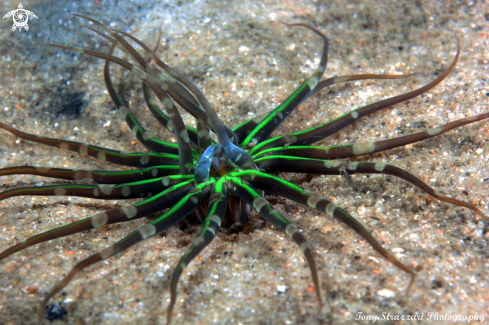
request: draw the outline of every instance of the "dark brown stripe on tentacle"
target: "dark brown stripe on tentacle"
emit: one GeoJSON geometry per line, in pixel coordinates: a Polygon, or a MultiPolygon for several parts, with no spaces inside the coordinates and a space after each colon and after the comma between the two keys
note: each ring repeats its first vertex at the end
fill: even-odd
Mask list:
{"type": "Polygon", "coordinates": [[[203,228],[199,236],[193,240],[193,242],[183,255],[177,264],[171,277],[170,284],[170,292],[171,296],[167,314],[167,325],[170,325],[172,311],[176,301],[178,280],[183,272],[192,260],[210,244],[215,237],[218,229],[221,225],[228,203],[228,189],[225,183],[225,179],[221,178],[215,185],[211,193],[208,205],[208,209],[203,228]]]}
{"type": "MultiPolygon", "coordinates": [[[[237,177],[229,177],[227,184],[232,194],[242,198],[245,202],[251,206],[266,220],[279,229],[284,232],[292,238],[300,248],[306,259],[310,269],[318,303],[318,310],[321,311],[323,304],[320,291],[319,282],[315,260],[313,255],[313,251],[304,235],[298,231],[297,227],[289,222],[286,218],[273,208],[267,200],[261,196],[259,192],[255,189],[247,182],[237,177]]],[[[239,173],[235,173],[235,175],[240,175],[239,173]]],[[[251,173],[253,171],[246,171],[251,173]]]]}
{"type": "Polygon", "coordinates": [[[75,51],[114,62],[130,71],[141,80],[147,84],[163,104],[172,122],[175,136],[178,144],[180,161],[179,159],[180,173],[184,175],[189,173],[188,169],[193,165],[191,148],[189,142],[188,134],[180,114],[170,98],[160,86],[144,71],[126,61],[116,57],[109,55],[89,50],[72,47],[53,44],[47,44],[39,43],[37,44],[75,51]]]}
{"type": "Polygon", "coordinates": [[[346,170],[348,174],[364,173],[369,174],[384,174],[398,177],[410,183],[419,188],[428,194],[442,201],[456,205],[465,207],[470,209],[487,222],[489,219],[480,209],[471,204],[448,197],[433,189],[414,175],[398,167],[382,163],[360,162],[347,162],[332,160],[321,160],[282,156],[271,156],[269,157],[261,158],[256,161],[257,165],[262,171],[271,172],[290,172],[307,173],[331,175],[341,175],[341,170],[346,170]]]}
{"type": "MultiPolygon", "coordinates": [[[[141,143],[148,149],[154,152],[178,154],[178,146],[175,144],[159,140],[146,131],[132,113],[121,97],[117,92],[112,83],[110,73],[110,61],[106,60],[104,67],[104,79],[106,87],[113,102],[131,130],[133,134],[138,140],[141,143]]],[[[162,113],[167,119],[164,125],[167,129],[171,129],[167,126],[171,125],[170,120],[167,116],[162,113]]],[[[111,55],[115,47],[113,43],[110,49],[107,54],[111,55]]],[[[149,89],[147,85],[143,83],[144,87],[149,89]]]]}
{"type": "MultiPolygon", "coordinates": [[[[160,192],[165,190],[169,187],[181,182],[182,178],[175,178],[172,176],[166,176],[162,178],[157,178],[139,182],[116,185],[112,184],[87,185],[73,184],[65,184],[31,187],[22,187],[9,189],[0,193],[0,201],[11,197],[28,195],[43,196],[74,196],[98,199],[128,199],[135,198],[150,197],[160,192]]],[[[192,177],[189,174],[188,178],[192,177]]]]}
{"type": "Polygon", "coordinates": [[[274,148],[262,151],[252,157],[256,159],[260,157],[281,155],[305,158],[326,159],[341,159],[375,153],[402,146],[431,138],[439,135],[461,126],[469,124],[489,118],[489,112],[472,117],[462,119],[448,123],[442,126],[437,127],[420,132],[400,137],[379,141],[363,143],[359,143],[348,145],[324,147],[304,146],[291,146],[284,148],[274,148]]]}
{"type": "MultiPolygon", "coordinates": [[[[310,94],[308,94],[305,100],[324,88],[344,82],[360,80],[390,79],[400,79],[409,77],[415,74],[401,75],[391,75],[369,74],[352,75],[340,76],[330,78],[320,81],[310,94]]],[[[264,120],[266,119],[270,112],[268,112],[258,116],[239,125],[232,129],[233,130],[238,140],[238,143],[241,143],[252,130],[264,120]]]]}
{"type": "Polygon", "coordinates": [[[0,122],[0,128],[1,128],[23,139],[59,148],[65,150],[76,152],[116,164],[135,167],[144,167],[162,165],[178,165],[180,156],[172,154],[137,153],[132,153],[108,149],[101,147],[73,141],[55,139],[47,137],[39,136],[23,132],[13,128],[0,122]]]}
{"type": "Polygon", "coordinates": [[[378,253],[411,276],[411,280],[405,295],[407,297],[414,282],[416,274],[413,270],[403,264],[394,256],[384,249],[380,244],[363,225],[341,208],[327,199],[309,191],[307,191],[293,184],[283,180],[277,177],[260,172],[255,172],[245,171],[243,172],[235,172],[231,174],[248,182],[259,189],[277,194],[304,205],[326,213],[331,216],[341,221],[364,238],[378,253]]]}
{"type": "Polygon", "coordinates": [[[73,223],[68,225],[51,230],[29,238],[25,241],[18,244],[0,253],[0,260],[1,260],[17,252],[40,243],[99,227],[110,224],[124,222],[140,218],[156,212],[161,211],[173,205],[175,201],[179,200],[192,189],[193,185],[190,180],[185,183],[168,189],[154,197],[136,204],[127,206],[120,208],[98,213],[90,217],[73,223]]]}
{"type": "Polygon", "coordinates": [[[334,120],[319,126],[303,131],[298,132],[283,136],[278,137],[265,141],[253,148],[249,151],[252,155],[269,148],[281,147],[291,145],[307,145],[321,140],[333,134],[364,117],[383,109],[408,100],[418,96],[430,90],[443,81],[454,68],[460,56],[461,50],[460,42],[457,36],[457,53],[453,61],[447,70],[437,78],[428,84],[420,88],[408,93],[396,96],[367,105],[352,111],[334,120]]]}
{"type": "MultiPolygon", "coordinates": [[[[124,35],[130,38],[143,48],[151,57],[155,63],[166,71],[170,76],[179,82],[169,82],[185,97],[192,102],[192,98],[197,101],[197,105],[194,105],[205,114],[205,116],[200,114],[192,115],[199,120],[211,130],[214,130],[212,124],[209,119],[202,106],[202,100],[206,100],[204,96],[198,88],[184,76],[174,70],[165,63],[158,58],[154,52],[147,46],[139,40],[133,36],[125,32],[118,30],[113,30],[124,35]],[[186,91],[188,88],[188,92],[186,91]]],[[[236,141],[235,135],[232,130],[228,127],[224,125],[224,127],[229,138],[234,142],[236,141]]]]}
{"type": "Polygon", "coordinates": [[[171,165],[169,166],[157,166],[144,169],[135,169],[123,171],[86,170],[67,169],[35,166],[27,166],[9,167],[0,169],[0,176],[25,174],[23,175],[34,175],[61,179],[78,181],[82,180],[93,181],[99,184],[117,184],[128,183],[152,179],[156,177],[160,177],[172,175],[177,175],[179,170],[177,165],[171,165]]]}
{"type": "Polygon", "coordinates": [[[376,74],[366,74],[350,75],[338,76],[325,79],[319,82],[312,92],[309,94],[307,98],[315,94],[323,89],[332,85],[337,84],[344,82],[356,81],[363,80],[389,80],[402,79],[410,77],[417,73],[410,73],[412,74],[398,75],[376,74]]]}
{"type": "Polygon", "coordinates": [[[80,270],[86,267],[115,255],[140,242],[163,231],[172,226],[194,210],[206,197],[210,190],[210,185],[216,181],[213,179],[208,182],[200,184],[189,192],[175,205],[159,218],[140,227],[113,245],[106,248],[100,252],[93,255],[79,262],[58,285],[53,288],[46,296],[41,305],[41,310],[43,315],[47,304],[52,297],[66,286],[80,270]]]}

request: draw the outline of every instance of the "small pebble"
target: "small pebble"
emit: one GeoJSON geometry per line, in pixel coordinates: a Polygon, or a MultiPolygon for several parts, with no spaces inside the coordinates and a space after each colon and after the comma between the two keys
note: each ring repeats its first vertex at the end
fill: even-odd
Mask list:
{"type": "Polygon", "coordinates": [[[278,285],[277,287],[277,291],[281,293],[285,293],[288,288],[286,287],[288,286],[282,285],[278,285]]]}

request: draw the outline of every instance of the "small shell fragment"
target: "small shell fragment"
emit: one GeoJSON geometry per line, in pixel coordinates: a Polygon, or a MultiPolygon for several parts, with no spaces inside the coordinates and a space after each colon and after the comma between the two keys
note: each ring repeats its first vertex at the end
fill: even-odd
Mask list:
{"type": "Polygon", "coordinates": [[[287,291],[288,287],[284,285],[278,285],[277,287],[277,291],[281,293],[285,293],[287,291]]]}
{"type": "Polygon", "coordinates": [[[395,295],[395,293],[391,290],[387,289],[383,289],[379,291],[378,290],[378,295],[385,297],[394,297],[395,295]]]}

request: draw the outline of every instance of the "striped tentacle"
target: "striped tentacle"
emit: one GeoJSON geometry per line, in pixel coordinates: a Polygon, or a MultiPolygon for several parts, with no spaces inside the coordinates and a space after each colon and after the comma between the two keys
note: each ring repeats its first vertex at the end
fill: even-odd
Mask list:
{"type": "MultiPolygon", "coordinates": [[[[164,113],[159,108],[151,97],[151,91],[147,85],[143,82],[143,91],[144,99],[150,111],[156,119],[163,127],[172,132],[173,128],[170,118],[164,113]]],[[[111,62],[106,60],[104,68],[104,77],[106,86],[113,101],[119,111],[124,116],[126,113],[124,102],[113,86],[111,80],[109,67],[111,62]]],[[[145,133],[140,131],[143,136],[141,141],[150,142],[154,142],[158,143],[161,142],[172,147],[172,149],[178,152],[178,145],[160,140],[152,137],[145,137],[145,133]]],[[[187,131],[191,142],[197,145],[197,131],[192,127],[187,127],[187,131]]],[[[106,34],[98,32],[97,30],[87,27],[99,34],[113,42],[108,53],[111,55],[118,41],[115,39],[110,40],[106,34]]],[[[129,114],[125,118],[131,130],[135,127],[131,122],[133,121],[138,123],[130,111],[129,114]]],[[[122,51],[131,56],[125,48],[124,46],[118,46],[122,51]]],[[[158,47],[161,35],[159,33],[157,43],[156,41],[155,52],[158,47]]],[[[141,42],[131,35],[132,38],[136,40],[140,44],[144,44],[141,42]]],[[[98,24],[105,29],[105,26],[95,21],[98,24]]],[[[79,17],[90,19],[89,17],[81,16],[79,17]]],[[[140,124],[138,127],[144,130],[140,124]]],[[[191,96],[187,99],[192,100],[191,96]]],[[[145,146],[148,147],[149,144],[145,146]]]]}
{"type": "Polygon", "coordinates": [[[105,161],[121,165],[135,167],[144,167],[162,165],[178,165],[180,157],[175,154],[138,153],[133,153],[109,149],[80,142],[56,139],[47,137],[39,136],[23,132],[2,123],[0,123],[0,128],[1,128],[15,135],[20,138],[58,148],[64,150],[72,151],[93,157],[105,161]]]}
{"type": "MultiPolygon", "coordinates": [[[[238,175],[243,175],[238,172],[234,172],[229,174],[227,183],[228,187],[232,193],[239,197],[251,206],[266,220],[292,238],[300,248],[306,259],[310,269],[319,309],[320,312],[323,304],[320,291],[319,280],[317,273],[316,264],[313,255],[313,251],[304,235],[298,231],[297,227],[289,222],[286,218],[273,208],[271,204],[264,198],[260,194],[253,186],[239,178],[238,175]]],[[[256,171],[243,171],[243,173],[252,173],[256,171]]],[[[256,173],[260,173],[258,170],[256,173]]]]}
{"type": "Polygon", "coordinates": [[[304,205],[326,213],[331,216],[341,221],[360,235],[383,257],[411,276],[411,280],[406,291],[406,299],[415,281],[416,274],[413,270],[403,264],[393,255],[384,249],[381,245],[362,224],[338,206],[327,199],[316,194],[310,191],[305,190],[291,183],[274,176],[262,172],[246,171],[232,173],[232,176],[240,177],[259,189],[274,193],[304,205]]]}
{"type": "Polygon", "coordinates": [[[372,142],[332,146],[291,146],[284,148],[272,148],[261,151],[253,156],[254,159],[261,157],[273,155],[276,156],[282,155],[306,158],[325,159],[341,159],[375,153],[425,140],[439,135],[461,126],[469,124],[489,118],[489,112],[475,116],[454,121],[447,124],[420,132],[390,139],[372,142]]]}
{"type": "Polygon", "coordinates": [[[443,81],[454,68],[459,58],[461,51],[460,41],[457,36],[458,47],[456,56],[447,70],[437,78],[428,84],[411,92],[392,97],[370,104],[358,108],[337,118],[316,127],[282,136],[277,137],[264,141],[260,143],[248,152],[252,155],[268,148],[279,147],[291,145],[307,145],[321,140],[333,134],[360,119],[383,109],[408,100],[418,96],[430,90],[443,81]]]}
{"type": "Polygon", "coordinates": [[[175,136],[177,140],[179,151],[179,165],[181,174],[188,174],[188,170],[192,165],[192,153],[187,132],[181,116],[170,97],[168,97],[165,91],[150,77],[148,73],[142,70],[136,66],[122,59],[110,55],[80,48],[51,44],[37,43],[41,45],[48,46],[75,51],[81,53],[111,61],[125,68],[141,80],[145,82],[163,104],[171,120],[175,136]]]}
{"type": "Polygon", "coordinates": [[[91,185],[69,184],[50,185],[46,186],[13,188],[0,193],[0,201],[15,196],[31,195],[40,196],[74,196],[98,199],[129,199],[134,198],[149,197],[185,180],[192,178],[192,175],[177,175],[173,176],[169,176],[125,184],[105,184],[91,185]]]}
{"type": "Polygon", "coordinates": [[[325,79],[319,82],[317,86],[313,90],[307,97],[308,98],[312,96],[323,89],[330,86],[345,82],[365,80],[387,80],[404,79],[410,77],[418,73],[409,73],[411,74],[399,75],[375,74],[364,74],[352,75],[338,76],[325,79]]]}
{"type": "MultiPolygon", "coordinates": [[[[168,95],[193,116],[209,127],[208,118],[204,111],[198,107],[198,103],[188,90],[178,83],[174,78],[152,66],[126,41],[117,33],[125,35],[130,35],[129,37],[141,45],[142,43],[130,34],[120,31],[109,29],[99,22],[89,17],[75,14],[74,15],[88,20],[94,23],[113,37],[110,37],[94,29],[90,29],[108,40],[127,54],[137,63],[139,67],[150,75],[165,91],[168,95]]],[[[159,109],[151,112],[159,119],[162,117],[159,113],[159,109]]],[[[154,109],[154,104],[150,106],[154,109]]]]}
{"type": "MultiPolygon", "coordinates": [[[[127,33],[120,31],[105,28],[105,30],[113,36],[116,40],[115,45],[128,51],[130,55],[163,89],[167,92],[169,96],[188,112],[197,119],[197,121],[203,124],[208,128],[213,129],[208,116],[201,106],[190,92],[172,76],[155,68],[142,58],[134,48],[116,33],[120,33],[127,36],[136,42],[151,55],[152,51],[145,45],[135,37],[127,33]]],[[[160,119],[159,109],[154,111],[155,106],[151,104],[150,108],[153,115],[160,119]]],[[[230,129],[225,127],[228,136],[233,137],[234,135],[230,129]]],[[[86,17],[82,17],[93,21],[95,20],[86,17]]]]}
{"type": "MultiPolygon", "coordinates": [[[[207,102],[207,100],[200,90],[184,76],[174,70],[158,58],[154,52],[149,47],[133,36],[120,30],[113,30],[130,38],[143,48],[148,53],[155,63],[166,71],[171,78],[166,78],[169,83],[189,100],[193,102],[198,109],[205,113],[205,116],[200,114],[193,114],[190,112],[194,117],[208,128],[214,131],[209,118],[205,112],[202,103],[207,102]],[[192,101],[196,99],[196,103],[192,101]]],[[[228,127],[224,125],[225,130],[228,136],[234,144],[236,138],[232,130],[228,127]]]]}
{"type": "MultiPolygon", "coordinates": [[[[204,113],[199,107],[200,105],[193,95],[189,91],[185,86],[184,86],[172,75],[169,76],[172,78],[169,78],[167,73],[159,70],[155,68],[152,69],[161,75],[157,78],[163,80],[168,81],[170,85],[174,88],[174,90],[182,96],[186,98],[187,101],[191,102],[194,108],[200,109],[201,113],[197,114],[207,120],[207,117],[200,114],[204,113]]],[[[135,37],[130,34],[119,30],[113,29],[111,30],[118,33],[128,37],[134,41],[144,49],[149,55],[151,59],[156,62],[154,58],[156,58],[155,51],[150,49],[145,44],[135,37]]]]}
{"type": "Polygon", "coordinates": [[[197,125],[198,149],[200,154],[202,155],[205,150],[214,142],[211,137],[209,129],[205,127],[202,123],[198,122],[197,121],[197,125]]]}
{"type": "MultiPolygon", "coordinates": [[[[209,120],[205,112],[197,106],[198,104],[194,97],[172,77],[149,64],[137,51],[114,30],[108,29],[104,29],[116,39],[114,44],[120,48],[124,48],[143,70],[149,74],[154,81],[158,83],[170,98],[171,98],[200,122],[211,128],[209,120]]],[[[153,115],[160,119],[159,109],[156,111],[152,111],[153,115]]],[[[151,104],[150,108],[154,108],[156,106],[151,104]]],[[[85,17],[93,22],[95,20],[85,17]]]]}
{"type": "Polygon", "coordinates": [[[290,27],[299,26],[305,27],[320,36],[323,42],[323,48],[319,65],[315,72],[308,78],[304,82],[297,90],[293,93],[279,106],[270,112],[267,117],[252,130],[241,143],[241,148],[246,148],[251,143],[255,145],[268,138],[272,133],[295,109],[299,104],[305,100],[318,84],[326,68],[327,62],[327,57],[329,46],[328,40],[324,34],[310,25],[300,23],[296,24],[291,24],[283,23],[290,27]]]}
{"type": "MultiPolygon", "coordinates": [[[[391,79],[401,79],[410,77],[414,75],[414,73],[410,74],[404,75],[393,75],[371,74],[348,75],[342,76],[333,77],[320,81],[316,87],[307,96],[304,100],[305,100],[318,92],[323,89],[330,86],[345,82],[362,80],[391,79]]],[[[252,119],[246,121],[240,124],[233,128],[233,131],[238,139],[238,143],[242,143],[246,136],[250,134],[253,129],[255,128],[267,118],[270,113],[271,112],[267,112],[252,119]]]]}
{"type": "Polygon", "coordinates": [[[211,193],[208,205],[208,210],[207,215],[204,221],[204,225],[200,235],[195,239],[191,245],[183,255],[175,268],[170,281],[170,287],[171,297],[167,313],[167,325],[169,325],[171,321],[171,316],[177,296],[177,287],[179,278],[188,265],[203,249],[209,245],[214,238],[222,222],[227,207],[228,199],[228,191],[225,176],[217,181],[211,193]]]}
{"type": "MultiPolygon", "coordinates": [[[[163,141],[152,136],[150,132],[146,131],[128,108],[128,107],[112,85],[110,74],[110,61],[107,60],[104,66],[104,78],[107,89],[111,98],[121,115],[125,120],[134,135],[145,147],[151,151],[161,153],[178,153],[178,145],[170,142],[163,141]]],[[[85,27],[108,40],[112,44],[108,52],[111,56],[116,45],[117,47],[129,56],[135,60],[135,58],[131,51],[122,46],[119,41],[89,26],[83,25],[81,27],[85,27]]],[[[168,123],[171,119],[158,109],[157,119],[161,124],[161,120],[165,121],[164,126],[168,129],[172,126],[168,123]]],[[[72,14],[75,16],[86,18],[101,27],[107,30],[103,24],[82,15],[72,14]]],[[[143,82],[143,86],[145,90],[149,91],[149,89],[143,82]]],[[[151,112],[155,115],[154,111],[151,112]]]]}
{"type": "Polygon", "coordinates": [[[134,220],[168,208],[173,205],[174,202],[179,200],[193,188],[193,180],[189,180],[170,187],[166,190],[148,199],[138,203],[120,208],[98,213],[90,217],[37,235],[29,238],[25,241],[11,247],[0,253],[0,260],[22,250],[40,243],[99,227],[106,225],[134,220]]]}
{"type": "Polygon", "coordinates": [[[77,273],[86,267],[98,262],[102,261],[121,252],[134,245],[171,227],[193,211],[202,203],[210,191],[212,185],[216,179],[212,179],[207,182],[200,184],[187,193],[185,196],[160,217],[140,227],[113,245],[79,262],[68,274],[65,278],[48,293],[41,305],[41,312],[43,316],[47,304],[52,297],[66,286],[73,278],[77,273]]]}
{"type": "MultiPolygon", "coordinates": [[[[155,102],[151,97],[150,90],[148,86],[143,83],[143,93],[146,104],[148,108],[157,121],[164,127],[170,131],[173,130],[170,119],[167,115],[163,113],[161,109],[157,106],[155,102]]],[[[194,127],[188,126],[186,127],[189,139],[193,144],[198,145],[198,131],[194,127]]],[[[194,156],[195,159],[195,153],[194,156]]]]}
{"type": "Polygon", "coordinates": [[[364,173],[369,174],[382,174],[391,175],[402,179],[419,188],[428,194],[442,201],[456,205],[465,207],[470,209],[487,222],[489,219],[482,211],[473,205],[465,202],[448,197],[430,187],[420,179],[408,172],[398,167],[382,163],[360,162],[353,162],[330,160],[323,160],[307,158],[283,156],[270,156],[255,160],[262,171],[271,172],[275,172],[279,171],[284,172],[311,173],[316,174],[337,175],[341,175],[342,171],[347,171],[348,174],[364,173]]]}
{"type": "MultiPolygon", "coordinates": [[[[209,119],[212,129],[215,133],[226,154],[232,162],[242,169],[256,169],[254,162],[250,155],[244,150],[233,144],[235,138],[233,133],[230,137],[228,128],[224,126],[217,115],[217,114],[208,101],[198,88],[185,78],[181,76],[180,80],[192,93],[200,104],[200,108],[204,110],[209,119]]],[[[169,67],[160,60],[157,60],[156,56],[151,56],[159,66],[162,62],[168,69],[169,67]]],[[[151,50],[147,52],[151,54],[151,50]]]]}
{"type": "MultiPolygon", "coordinates": [[[[110,61],[106,60],[104,67],[104,79],[106,87],[113,102],[121,115],[124,119],[134,135],[145,147],[154,152],[160,152],[178,154],[178,145],[176,144],[160,140],[152,136],[150,132],[146,131],[132,113],[121,97],[115,89],[112,83],[110,75],[110,61]]],[[[164,117],[160,118],[167,123],[163,124],[168,130],[172,131],[170,120],[165,114],[161,113],[164,117]]],[[[111,56],[115,46],[113,43],[108,53],[111,56]]],[[[146,89],[150,90],[146,85],[146,89]]]]}
{"type": "Polygon", "coordinates": [[[115,37],[114,32],[98,21],[90,17],[74,13],[71,13],[71,15],[77,17],[85,19],[91,22],[103,30],[110,35],[107,35],[91,27],[86,25],[81,26],[87,28],[108,40],[110,43],[116,46],[138,64],[140,69],[144,69],[144,65],[140,65],[133,53],[122,44],[119,39],[113,38],[115,37]]]}
{"type": "Polygon", "coordinates": [[[160,177],[178,174],[179,170],[178,165],[172,165],[166,166],[156,166],[144,169],[136,169],[120,171],[86,170],[69,169],[45,167],[29,166],[25,166],[9,167],[0,169],[0,176],[23,174],[34,175],[68,180],[81,181],[79,180],[93,181],[99,184],[118,184],[135,182],[160,177]]]}

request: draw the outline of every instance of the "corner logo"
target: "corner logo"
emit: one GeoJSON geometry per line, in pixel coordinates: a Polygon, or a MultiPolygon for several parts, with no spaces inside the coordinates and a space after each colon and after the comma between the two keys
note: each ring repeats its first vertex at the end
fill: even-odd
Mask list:
{"type": "Polygon", "coordinates": [[[4,16],[3,15],[3,19],[5,19],[11,16],[13,17],[13,21],[12,30],[14,31],[18,28],[21,33],[23,27],[27,32],[29,29],[29,27],[27,23],[29,18],[29,16],[37,19],[38,18],[33,12],[23,9],[23,5],[19,2],[18,8],[9,12],[4,16]]]}

